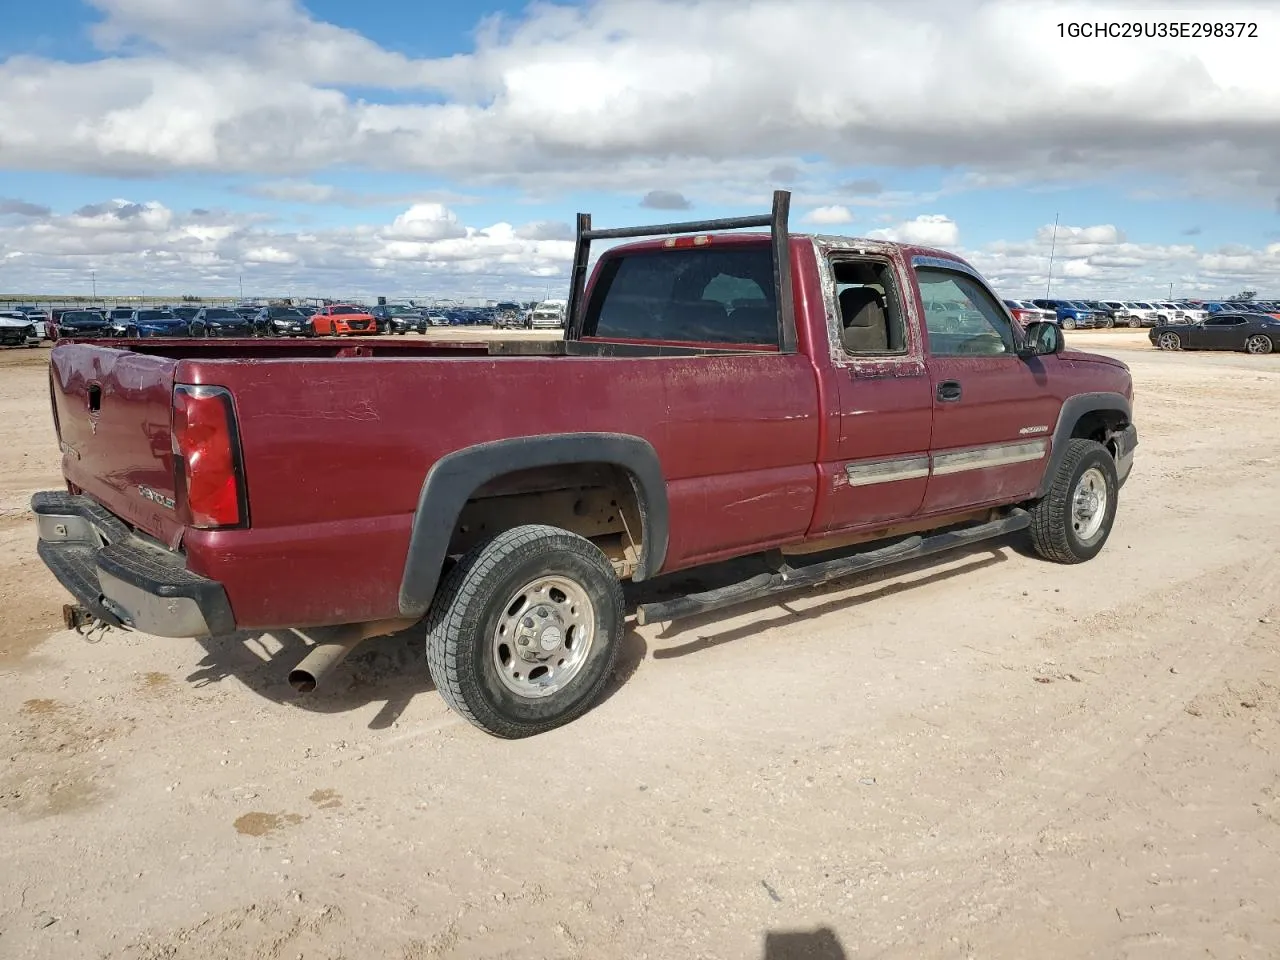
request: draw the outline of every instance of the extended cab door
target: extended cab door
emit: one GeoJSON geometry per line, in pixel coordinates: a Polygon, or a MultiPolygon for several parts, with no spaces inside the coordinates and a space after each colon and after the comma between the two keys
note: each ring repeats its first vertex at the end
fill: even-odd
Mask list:
{"type": "Polygon", "coordinates": [[[828,351],[828,357],[814,357],[824,386],[824,407],[836,407],[836,416],[828,419],[828,434],[821,453],[819,493],[811,536],[883,524],[915,516],[923,503],[928,477],[928,455],[933,412],[932,391],[920,329],[907,323],[904,292],[912,289],[904,260],[837,249],[827,254],[821,264],[827,320],[826,343],[815,343],[814,352],[828,351]]]}
{"type": "Polygon", "coordinates": [[[1047,464],[1049,440],[1061,406],[1052,382],[1057,366],[1057,357],[1018,357],[1011,320],[983,281],[961,263],[941,258],[915,257],[914,262],[928,342],[928,364],[933,394],[933,424],[931,445],[931,472],[922,512],[939,513],[1019,500],[1036,491],[1047,464]]]}

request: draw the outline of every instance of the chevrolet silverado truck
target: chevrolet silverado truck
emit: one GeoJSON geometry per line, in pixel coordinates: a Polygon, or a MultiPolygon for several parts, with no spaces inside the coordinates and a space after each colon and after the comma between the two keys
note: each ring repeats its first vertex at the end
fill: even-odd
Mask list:
{"type": "Polygon", "coordinates": [[[640,624],[667,622],[1026,530],[1040,556],[1064,564],[1088,561],[1106,544],[1136,448],[1131,376],[1117,360],[1066,349],[1056,323],[1017,324],[976,270],[946,251],[870,240],[788,233],[789,194],[778,192],[769,215],[602,230],[581,214],[562,339],[476,342],[412,341],[112,340],[60,343],[51,353],[50,388],[67,489],[36,494],[40,556],[77,601],[63,609],[69,625],[133,629],[161,637],[223,636],[238,631],[292,630],[312,644],[289,681],[308,692],[363,638],[421,629],[428,668],[446,702],[477,727],[507,739],[535,734],[571,721],[598,701],[630,615],[640,624]],[[765,571],[712,589],[626,605],[657,576],[745,556],[765,571]],[[588,272],[592,240],[632,240],[606,250],[588,272]],[[466,410],[466,416],[422,416],[423,410],[466,410]]]}

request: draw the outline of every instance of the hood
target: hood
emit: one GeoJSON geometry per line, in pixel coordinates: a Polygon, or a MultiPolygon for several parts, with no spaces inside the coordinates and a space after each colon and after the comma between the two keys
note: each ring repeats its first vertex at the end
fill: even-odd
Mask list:
{"type": "Polygon", "coordinates": [[[1131,369],[1122,361],[1108,356],[1071,349],[1065,349],[1059,355],[1062,359],[1079,362],[1099,363],[1127,371],[1131,369]]]}

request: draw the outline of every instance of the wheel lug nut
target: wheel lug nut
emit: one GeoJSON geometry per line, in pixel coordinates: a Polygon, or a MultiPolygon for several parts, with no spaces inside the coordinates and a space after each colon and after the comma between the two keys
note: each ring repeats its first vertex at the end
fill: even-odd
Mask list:
{"type": "Polygon", "coordinates": [[[522,621],[522,625],[527,628],[532,628],[536,625],[532,617],[527,617],[522,621]]]}
{"type": "Polygon", "coordinates": [[[528,646],[530,642],[529,637],[520,637],[518,643],[522,646],[528,646]]]}

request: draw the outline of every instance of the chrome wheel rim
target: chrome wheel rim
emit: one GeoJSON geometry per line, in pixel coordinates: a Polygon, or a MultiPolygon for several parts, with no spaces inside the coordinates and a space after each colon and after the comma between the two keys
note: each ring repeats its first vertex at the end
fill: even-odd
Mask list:
{"type": "Polygon", "coordinates": [[[1271,352],[1272,346],[1270,341],[1266,336],[1257,335],[1246,340],[1246,351],[1252,354],[1266,354],[1271,352]]]}
{"type": "Polygon", "coordinates": [[[1170,333],[1165,333],[1160,336],[1159,340],[1159,344],[1162,349],[1171,350],[1178,350],[1180,347],[1180,339],[1176,334],[1170,333]]]}
{"type": "Polygon", "coordinates": [[[1097,537],[1102,527],[1106,515],[1108,503],[1108,490],[1105,476],[1099,468],[1093,466],[1081,476],[1072,499],[1072,525],[1077,538],[1086,544],[1097,537]]]}
{"type": "Polygon", "coordinates": [[[512,593],[503,608],[493,635],[491,649],[494,667],[504,686],[518,696],[528,699],[541,699],[555,694],[571,682],[582,669],[595,639],[595,609],[586,589],[576,582],[564,576],[545,576],[530,582],[512,593]]]}

